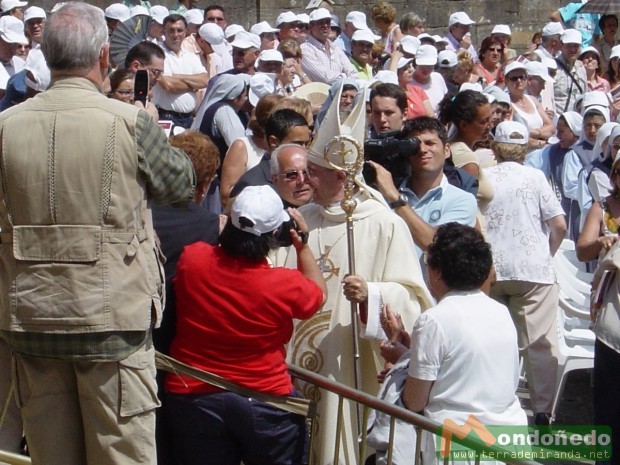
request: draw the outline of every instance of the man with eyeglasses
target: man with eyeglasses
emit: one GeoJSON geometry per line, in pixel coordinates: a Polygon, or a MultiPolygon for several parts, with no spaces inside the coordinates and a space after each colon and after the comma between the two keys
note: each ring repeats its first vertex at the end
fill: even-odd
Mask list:
{"type": "Polygon", "coordinates": [[[242,73],[252,75],[256,72],[255,65],[260,52],[261,40],[259,36],[245,31],[240,31],[235,36],[235,38],[231,44],[232,46],[232,52],[233,68],[226,72],[230,74],[238,74],[242,73]]]}
{"type": "Polygon", "coordinates": [[[288,39],[297,40],[299,39],[300,27],[300,23],[297,17],[297,15],[290,11],[285,11],[278,16],[276,20],[276,26],[279,30],[278,34],[277,32],[278,40],[281,42],[288,39]]]}
{"type": "Polygon", "coordinates": [[[210,5],[205,9],[204,18],[204,22],[207,23],[207,22],[216,24],[222,28],[224,31],[228,25],[228,23],[224,11],[223,7],[219,5],[210,5]]]}
{"type": "Polygon", "coordinates": [[[579,55],[582,39],[580,32],[574,29],[568,29],[563,32],[561,37],[562,47],[560,55],[555,59],[558,66],[554,84],[555,113],[558,118],[564,112],[573,110],[576,102],[587,90],[587,80],[585,68],[582,62],[577,59],[579,55]]]}
{"type": "Polygon", "coordinates": [[[187,22],[183,16],[176,14],[172,14],[164,19],[164,41],[161,45],[165,53],[164,72],[153,89],[153,103],[158,107],[160,120],[172,120],[175,125],[187,128],[191,126],[193,119],[193,113],[197,103],[198,91],[206,87],[209,80],[209,75],[196,54],[182,49],[182,43],[186,36],[187,22]]]}
{"type": "Polygon", "coordinates": [[[308,168],[307,161],[307,150],[302,146],[290,143],[281,145],[275,149],[271,155],[270,162],[272,186],[281,198],[285,206],[299,207],[310,202],[312,198],[312,189],[309,184],[308,168]]]}
{"type": "Polygon", "coordinates": [[[331,25],[331,14],[326,8],[319,8],[311,12],[310,17],[310,33],[306,41],[301,45],[302,55],[301,65],[303,70],[312,81],[319,82],[323,82],[331,85],[340,78],[344,77],[357,78],[357,72],[342,49],[333,46],[329,40],[329,36],[331,25]]]}
{"type": "Polygon", "coordinates": [[[139,70],[147,70],[149,75],[149,93],[157,83],[164,71],[165,54],[161,47],[152,42],[144,41],[131,48],[127,54],[125,59],[124,68],[131,70],[134,74],[139,70]]]}
{"type": "MultiPolygon", "coordinates": [[[[260,163],[244,173],[235,185],[230,194],[228,204],[247,186],[269,185],[273,184],[272,170],[270,160],[273,152],[280,146],[287,144],[294,144],[305,150],[309,145],[312,139],[308,121],[302,115],[291,109],[281,109],[273,112],[269,118],[265,130],[265,135],[270,150],[265,153],[260,163]]],[[[287,171],[305,169],[295,165],[277,173],[283,173],[287,171]]],[[[296,179],[306,179],[305,174],[299,173],[296,179]]],[[[295,200],[293,195],[289,195],[290,199],[295,200]]],[[[304,197],[300,191],[297,196],[304,197]]],[[[293,174],[289,174],[292,180],[293,174]]],[[[294,206],[296,202],[291,202],[294,206]]]]}

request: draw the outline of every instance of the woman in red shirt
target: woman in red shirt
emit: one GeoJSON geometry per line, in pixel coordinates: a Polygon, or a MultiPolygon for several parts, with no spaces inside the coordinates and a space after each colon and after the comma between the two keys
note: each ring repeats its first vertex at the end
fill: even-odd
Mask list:
{"type": "MultiPolygon", "coordinates": [[[[230,218],[216,247],[200,242],[187,246],[180,258],[174,283],[177,302],[177,332],[170,351],[172,357],[190,365],[213,373],[247,388],[278,396],[295,395],[285,360],[285,347],[293,334],[293,319],[309,319],[323,304],[327,292],[323,278],[311,251],[298,231],[308,231],[303,218],[296,210],[289,209],[287,214],[279,197],[270,186],[248,186],[238,195],[233,204],[230,218]],[[289,233],[298,256],[298,270],[271,267],[266,258],[270,251],[279,245],[277,238],[280,229],[287,228],[289,214],[295,221],[298,230],[291,229],[289,233]]],[[[168,374],[166,381],[166,415],[172,431],[175,449],[186,465],[201,464],[231,465],[241,463],[291,465],[305,463],[304,453],[306,436],[304,417],[289,413],[255,399],[220,389],[189,377],[177,374],[168,374]]]]}

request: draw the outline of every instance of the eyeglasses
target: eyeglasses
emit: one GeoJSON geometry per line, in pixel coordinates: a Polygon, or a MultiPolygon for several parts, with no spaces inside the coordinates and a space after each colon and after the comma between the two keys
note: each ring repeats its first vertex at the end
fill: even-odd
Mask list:
{"type": "Polygon", "coordinates": [[[151,68],[146,68],[148,71],[152,73],[153,77],[158,78],[162,75],[164,71],[163,69],[151,68]]]}
{"type": "Polygon", "coordinates": [[[294,170],[288,171],[284,173],[279,174],[279,176],[285,178],[286,181],[295,181],[299,179],[301,176],[301,179],[306,178],[310,175],[307,169],[302,169],[304,170],[294,170]]]}
{"type": "Polygon", "coordinates": [[[331,25],[331,19],[325,19],[321,20],[313,21],[313,24],[324,26],[327,25],[331,25]]]}
{"type": "Polygon", "coordinates": [[[520,80],[522,81],[526,81],[527,80],[527,76],[525,75],[517,75],[519,76],[514,76],[508,77],[508,80],[512,82],[516,82],[520,80]]]}

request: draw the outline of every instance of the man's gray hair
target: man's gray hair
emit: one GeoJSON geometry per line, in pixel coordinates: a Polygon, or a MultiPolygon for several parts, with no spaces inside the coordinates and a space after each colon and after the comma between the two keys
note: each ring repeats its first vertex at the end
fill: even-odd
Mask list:
{"type": "Polygon", "coordinates": [[[44,29],[42,43],[42,50],[49,68],[55,71],[82,72],[91,69],[98,62],[103,46],[108,42],[108,31],[103,11],[99,8],[82,2],[69,2],[53,14],[47,21],[44,29]]]}
{"type": "Polygon", "coordinates": [[[284,144],[277,147],[272,153],[270,159],[270,172],[272,176],[276,176],[280,174],[280,166],[279,157],[282,152],[283,151],[289,148],[295,148],[300,149],[305,152],[305,148],[297,144],[287,143],[289,144],[284,144]]]}

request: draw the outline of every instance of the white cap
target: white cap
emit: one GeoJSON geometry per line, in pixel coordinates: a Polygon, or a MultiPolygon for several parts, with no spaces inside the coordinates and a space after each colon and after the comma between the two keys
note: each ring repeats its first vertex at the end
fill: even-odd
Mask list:
{"type": "Polygon", "coordinates": [[[458,60],[457,56],[455,52],[451,50],[444,50],[439,52],[437,60],[438,64],[440,68],[452,68],[458,64],[458,60]]]}
{"type": "Polygon", "coordinates": [[[495,142],[522,145],[527,145],[529,137],[529,133],[527,127],[520,122],[512,121],[503,121],[496,126],[494,138],[495,142]]]}
{"type": "Polygon", "coordinates": [[[232,24],[228,26],[227,26],[225,30],[225,37],[228,39],[233,36],[235,36],[238,32],[245,31],[245,29],[240,25],[236,24],[232,24]]]}
{"type": "Polygon", "coordinates": [[[511,106],[511,102],[509,94],[504,90],[494,85],[493,86],[489,86],[484,89],[483,93],[492,97],[493,97],[495,102],[501,103],[505,103],[511,106]]]}
{"type": "Polygon", "coordinates": [[[549,69],[557,70],[557,63],[554,59],[544,56],[540,59],[542,59],[543,66],[544,65],[549,69]]]}
{"type": "Polygon", "coordinates": [[[415,60],[416,66],[422,65],[422,66],[426,65],[433,66],[437,64],[438,57],[438,53],[436,48],[432,45],[425,44],[419,47],[416,53],[415,60]]]}
{"type": "Polygon", "coordinates": [[[228,49],[226,45],[225,40],[224,32],[221,27],[216,24],[212,23],[205,23],[199,28],[198,33],[200,37],[208,43],[212,47],[214,51],[220,55],[226,53],[228,49]]]}
{"type": "Polygon", "coordinates": [[[130,17],[133,17],[139,15],[143,15],[150,16],[150,14],[149,10],[145,7],[141,5],[135,5],[130,8],[130,17]]]}
{"type": "Polygon", "coordinates": [[[6,42],[27,45],[29,42],[24,33],[24,23],[16,17],[9,15],[0,17],[0,38],[6,42]]]}
{"type": "Polygon", "coordinates": [[[168,9],[164,6],[160,5],[155,5],[150,8],[150,15],[155,22],[161,25],[163,25],[164,19],[170,14],[168,9]]]}
{"type": "Polygon", "coordinates": [[[398,80],[398,76],[394,71],[386,70],[379,70],[374,77],[372,81],[375,82],[389,83],[399,85],[398,80]]]}
{"type": "Polygon", "coordinates": [[[612,47],[610,56],[610,60],[613,58],[620,57],[620,45],[615,45],[617,46],[612,47]]]}
{"type": "Polygon", "coordinates": [[[46,64],[46,61],[41,50],[39,49],[34,49],[29,52],[26,60],[25,67],[27,71],[25,78],[25,82],[28,87],[36,91],[41,92],[47,89],[51,79],[50,71],[46,64]],[[35,80],[29,78],[30,73],[35,80]]]}
{"type": "Polygon", "coordinates": [[[309,16],[309,21],[311,22],[318,21],[326,19],[332,19],[332,16],[330,12],[325,8],[319,8],[312,11],[309,16]]]}
{"type": "Polygon", "coordinates": [[[331,28],[336,28],[341,29],[340,22],[338,16],[334,14],[331,14],[331,28]]]}
{"type": "Polygon", "coordinates": [[[445,37],[444,37],[437,35],[433,35],[433,39],[435,40],[435,45],[442,43],[446,45],[450,44],[449,43],[448,39],[445,37]]]}
{"type": "Polygon", "coordinates": [[[284,222],[289,220],[289,216],[284,209],[282,201],[273,188],[264,184],[263,186],[249,186],[243,189],[235,199],[232,206],[231,213],[231,221],[234,226],[242,231],[248,232],[256,236],[269,233],[275,230],[284,222]],[[242,227],[240,217],[250,221],[252,226],[246,225],[242,227]]]}
{"type": "Polygon", "coordinates": [[[504,73],[505,76],[508,76],[508,74],[516,70],[525,70],[527,75],[527,69],[525,65],[521,62],[517,61],[513,61],[505,68],[504,73]]]}
{"type": "Polygon", "coordinates": [[[599,91],[592,91],[584,93],[582,103],[582,108],[584,109],[593,106],[599,106],[609,108],[610,106],[610,102],[606,92],[599,91]]]}
{"type": "Polygon", "coordinates": [[[278,62],[283,63],[284,61],[282,53],[275,49],[270,49],[261,51],[256,61],[255,67],[259,65],[257,64],[262,61],[269,62],[278,62]]]}
{"type": "Polygon", "coordinates": [[[275,93],[276,89],[275,79],[276,75],[272,73],[257,72],[250,77],[250,88],[248,94],[249,101],[255,107],[260,99],[261,98],[266,95],[275,93]]]}
{"type": "Polygon", "coordinates": [[[130,9],[122,3],[113,3],[106,8],[104,12],[106,18],[117,20],[123,22],[130,18],[130,9]]]}
{"type": "Polygon", "coordinates": [[[198,25],[202,25],[204,22],[204,14],[202,10],[193,8],[186,11],[183,16],[186,20],[188,24],[198,25]]]}
{"type": "Polygon", "coordinates": [[[298,22],[299,21],[296,14],[290,11],[286,11],[279,14],[276,20],[276,27],[280,26],[281,24],[298,22]]]}
{"type": "Polygon", "coordinates": [[[561,40],[562,44],[582,44],[582,35],[578,30],[574,29],[567,29],[562,33],[561,40]]]}
{"type": "Polygon", "coordinates": [[[599,59],[600,61],[600,53],[596,48],[592,46],[589,46],[585,48],[581,50],[581,51],[578,58],[581,60],[583,55],[589,52],[594,53],[599,59]]]}
{"type": "Polygon", "coordinates": [[[46,19],[46,15],[45,11],[41,8],[36,6],[32,6],[25,10],[24,15],[24,23],[32,19],[46,19]]]}
{"type": "Polygon", "coordinates": [[[250,32],[259,36],[264,33],[275,33],[280,31],[279,29],[275,28],[274,28],[266,21],[262,21],[262,22],[255,24],[250,28],[250,32]]]}
{"type": "Polygon", "coordinates": [[[408,58],[403,57],[399,58],[397,66],[398,69],[401,69],[405,67],[410,64],[413,60],[413,58],[408,58]]]}
{"type": "Polygon", "coordinates": [[[542,32],[542,36],[545,37],[556,35],[560,35],[563,33],[564,29],[560,22],[549,22],[543,27],[542,32]]]}
{"type": "Polygon", "coordinates": [[[465,82],[460,85],[459,89],[459,93],[466,90],[470,90],[475,91],[480,93],[484,92],[481,84],[477,82],[476,83],[466,82],[465,82]]]}
{"type": "Polygon", "coordinates": [[[0,3],[0,8],[2,12],[2,13],[6,13],[17,7],[23,7],[25,6],[29,3],[25,1],[13,0],[2,0],[0,3]]]}
{"type": "Polygon", "coordinates": [[[456,12],[450,15],[449,20],[449,27],[455,24],[467,25],[471,25],[475,24],[475,21],[471,20],[468,15],[464,12],[460,11],[461,12],[456,12]]]}
{"type": "Polygon", "coordinates": [[[351,38],[351,42],[365,42],[369,43],[374,44],[376,40],[375,34],[369,29],[357,29],[353,34],[351,38]]]}
{"type": "Polygon", "coordinates": [[[434,44],[436,40],[435,40],[434,36],[431,35],[425,32],[423,33],[422,33],[417,36],[418,40],[422,41],[425,40],[431,41],[434,44]]]}
{"type": "Polygon", "coordinates": [[[511,31],[509,25],[499,24],[495,25],[491,33],[492,34],[503,34],[508,36],[512,36],[511,31]]]}
{"type": "Polygon", "coordinates": [[[528,76],[536,76],[541,78],[547,82],[553,83],[554,79],[548,74],[548,69],[546,65],[540,62],[534,61],[530,61],[525,64],[525,66],[528,76]]]}
{"type": "Polygon", "coordinates": [[[406,35],[401,38],[400,44],[404,52],[412,55],[416,54],[418,49],[421,45],[420,41],[416,36],[406,35]]]}
{"type": "Polygon", "coordinates": [[[234,41],[230,44],[234,47],[242,49],[247,49],[253,47],[258,49],[261,45],[261,40],[259,36],[245,31],[239,31],[235,36],[234,41]]]}
{"type": "Polygon", "coordinates": [[[359,30],[368,28],[367,21],[365,13],[358,11],[351,11],[346,15],[345,19],[345,23],[351,23],[355,28],[359,30]]]}
{"type": "Polygon", "coordinates": [[[304,24],[308,25],[310,21],[309,16],[309,15],[305,13],[301,13],[296,15],[297,20],[301,23],[304,24]]]}

